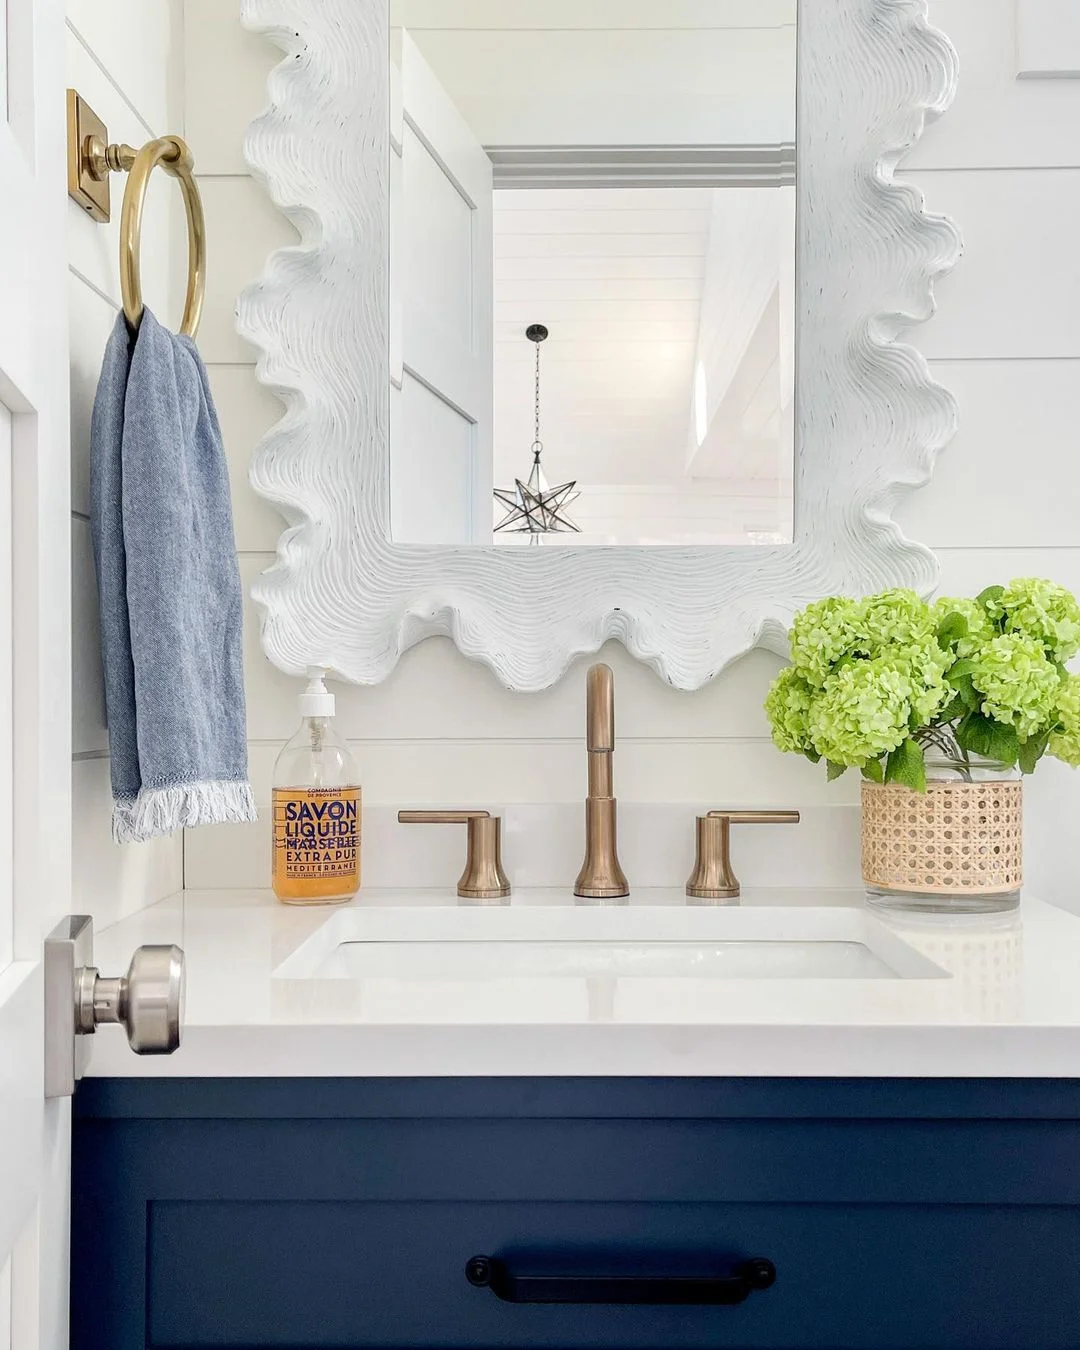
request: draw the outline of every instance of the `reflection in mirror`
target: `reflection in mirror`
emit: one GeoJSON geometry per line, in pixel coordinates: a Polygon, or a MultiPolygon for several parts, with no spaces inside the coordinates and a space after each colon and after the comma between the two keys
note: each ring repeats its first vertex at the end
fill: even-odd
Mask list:
{"type": "Polygon", "coordinates": [[[792,539],[795,406],[795,184],[796,0],[485,0],[391,0],[391,531],[400,543],[505,545],[774,544],[792,539]]]}

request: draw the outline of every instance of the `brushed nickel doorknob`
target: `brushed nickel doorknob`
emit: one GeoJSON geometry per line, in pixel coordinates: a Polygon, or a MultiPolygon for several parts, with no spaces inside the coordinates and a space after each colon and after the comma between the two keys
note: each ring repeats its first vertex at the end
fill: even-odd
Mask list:
{"type": "Polygon", "coordinates": [[[147,945],[136,949],[125,975],[112,978],[102,977],[93,966],[80,967],[75,973],[75,1034],[93,1034],[101,1024],[120,1024],[124,1026],[131,1049],[142,1056],[172,1054],[180,1045],[185,977],[184,952],[176,945],[147,945]]]}
{"type": "Polygon", "coordinates": [[[44,940],[45,1029],[45,1097],[52,1099],[71,1095],[87,1067],[90,1047],[89,1038],[101,1023],[118,1023],[124,1026],[131,1049],[138,1054],[170,1054],[180,1047],[186,964],[183,951],[175,945],[142,946],[135,951],[125,976],[104,979],[94,965],[93,922],[88,915],[67,915],[44,940]]]}

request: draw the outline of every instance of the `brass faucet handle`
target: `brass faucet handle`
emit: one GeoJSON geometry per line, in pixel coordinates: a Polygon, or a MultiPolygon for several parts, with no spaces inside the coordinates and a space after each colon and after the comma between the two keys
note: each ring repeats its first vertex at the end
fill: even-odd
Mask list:
{"type": "Polygon", "coordinates": [[[511,886],[503,870],[501,858],[501,817],[492,817],[487,810],[401,810],[398,814],[399,824],[465,824],[467,828],[467,856],[464,870],[457,884],[457,894],[465,899],[482,900],[498,899],[511,895],[511,886]]]}
{"type": "Polygon", "coordinates": [[[726,819],[733,823],[742,824],[783,824],[800,822],[800,813],[796,810],[779,810],[765,811],[743,810],[709,811],[707,818],[714,819],[726,819]]]}
{"type": "Polygon", "coordinates": [[[398,823],[409,824],[467,824],[473,820],[491,819],[489,811],[464,809],[462,810],[400,810],[398,814],[398,823]]]}
{"type": "Polygon", "coordinates": [[[691,898],[715,901],[737,899],[741,892],[741,886],[733,871],[730,858],[730,828],[732,824],[794,824],[800,822],[800,812],[790,810],[757,811],[732,810],[728,811],[713,811],[696,819],[696,858],[694,868],[686,886],[686,895],[691,898]]]}

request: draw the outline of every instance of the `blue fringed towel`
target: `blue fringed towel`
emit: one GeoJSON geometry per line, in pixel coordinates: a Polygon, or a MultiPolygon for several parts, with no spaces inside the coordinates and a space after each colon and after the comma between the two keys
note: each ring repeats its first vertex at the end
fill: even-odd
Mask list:
{"type": "Polygon", "coordinates": [[[117,841],[144,840],[188,826],[257,818],[248,779],[242,661],[242,593],[235,549],[227,469],[220,431],[203,364],[191,339],[168,332],[145,310],[136,336],[120,313],[107,346],[92,418],[91,522],[100,598],[100,622],[114,802],[113,833],[117,841]]]}

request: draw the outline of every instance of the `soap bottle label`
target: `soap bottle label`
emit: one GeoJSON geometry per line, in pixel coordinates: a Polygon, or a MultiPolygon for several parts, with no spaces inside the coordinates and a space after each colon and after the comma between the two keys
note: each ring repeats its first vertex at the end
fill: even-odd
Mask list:
{"type": "Polygon", "coordinates": [[[360,887],[361,816],[362,792],[358,787],[310,788],[284,787],[273,790],[273,889],[281,899],[318,901],[352,896],[360,887]]]}

